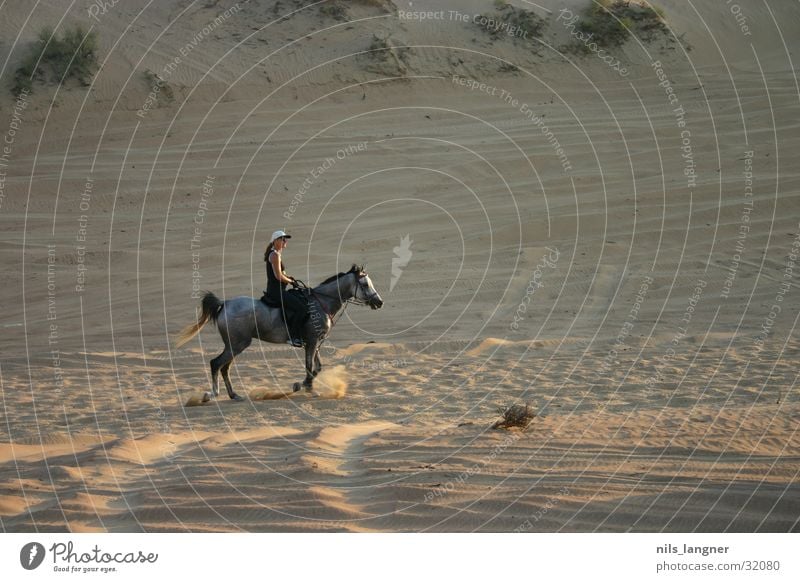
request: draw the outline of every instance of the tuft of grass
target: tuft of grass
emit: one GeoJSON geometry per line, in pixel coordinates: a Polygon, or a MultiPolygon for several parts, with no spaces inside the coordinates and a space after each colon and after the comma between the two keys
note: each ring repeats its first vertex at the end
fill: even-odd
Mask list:
{"type": "Polygon", "coordinates": [[[509,428],[516,427],[524,429],[532,422],[536,415],[532,408],[527,403],[524,405],[516,404],[503,408],[502,406],[499,410],[503,418],[494,423],[492,427],[494,429],[509,428]]]}
{"type": "Polygon", "coordinates": [[[409,60],[412,51],[407,47],[389,37],[380,36],[373,34],[365,52],[359,58],[365,70],[386,75],[405,76],[410,65],[409,60]]]}
{"type": "Polygon", "coordinates": [[[370,54],[373,59],[383,61],[389,58],[391,46],[389,44],[386,39],[373,34],[372,39],[368,47],[368,51],[372,51],[370,54]]]}
{"type": "Polygon", "coordinates": [[[663,21],[666,20],[665,12],[663,8],[662,7],[654,6],[650,5],[649,7],[655,14],[659,19],[663,21]]]}
{"type": "Polygon", "coordinates": [[[498,71],[504,73],[516,73],[520,70],[518,66],[512,63],[503,62],[498,66],[498,71]]]}
{"type": "Polygon", "coordinates": [[[144,76],[151,91],[156,93],[160,99],[163,94],[166,103],[172,103],[175,101],[174,92],[170,85],[156,73],[149,69],[145,69],[144,76]]]}
{"type": "Polygon", "coordinates": [[[40,31],[31,52],[16,71],[12,91],[17,96],[23,91],[32,91],[35,79],[46,83],[61,83],[69,79],[75,79],[83,86],[89,85],[98,65],[98,37],[96,31],[88,32],[79,24],[64,30],[60,37],[55,34],[52,28],[46,27],[40,31]]]}

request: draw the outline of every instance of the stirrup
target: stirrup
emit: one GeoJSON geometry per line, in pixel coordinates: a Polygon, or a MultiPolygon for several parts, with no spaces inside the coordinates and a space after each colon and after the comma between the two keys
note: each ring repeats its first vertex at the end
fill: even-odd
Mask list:
{"type": "Polygon", "coordinates": [[[301,340],[297,338],[293,339],[290,339],[285,342],[293,347],[300,348],[304,347],[302,340],[301,340]]]}

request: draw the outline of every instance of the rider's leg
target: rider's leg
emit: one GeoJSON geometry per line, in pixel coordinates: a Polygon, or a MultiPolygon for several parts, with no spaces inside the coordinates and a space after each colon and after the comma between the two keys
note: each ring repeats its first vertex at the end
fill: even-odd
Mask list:
{"type": "Polygon", "coordinates": [[[304,298],[298,294],[289,292],[284,295],[285,306],[288,311],[287,325],[291,336],[297,339],[301,338],[303,325],[305,321],[307,310],[307,304],[304,298]]]}

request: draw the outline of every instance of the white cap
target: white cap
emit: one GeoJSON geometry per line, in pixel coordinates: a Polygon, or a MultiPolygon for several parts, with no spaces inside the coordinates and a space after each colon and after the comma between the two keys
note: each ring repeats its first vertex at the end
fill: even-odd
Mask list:
{"type": "Polygon", "coordinates": [[[283,237],[288,238],[286,239],[291,238],[291,235],[287,235],[283,230],[276,230],[278,231],[273,232],[270,243],[271,242],[273,242],[277,239],[283,237]]]}

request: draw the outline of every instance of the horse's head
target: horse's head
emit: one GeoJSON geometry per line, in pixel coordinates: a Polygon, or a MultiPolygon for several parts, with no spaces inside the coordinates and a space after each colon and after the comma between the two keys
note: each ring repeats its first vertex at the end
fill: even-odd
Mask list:
{"type": "Polygon", "coordinates": [[[351,271],[355,278],[354,299],[363,301],[374,310],[383,307],[383,300],[375,289],[369,276],[365,271],[363,267],[355,267],[351,271]]]}

